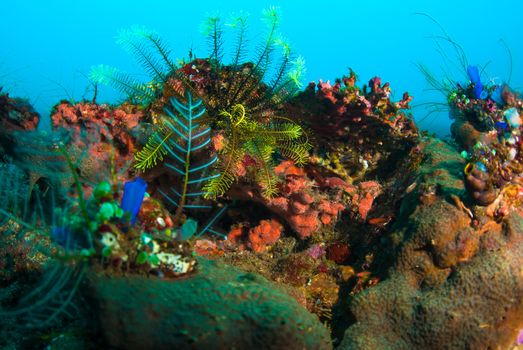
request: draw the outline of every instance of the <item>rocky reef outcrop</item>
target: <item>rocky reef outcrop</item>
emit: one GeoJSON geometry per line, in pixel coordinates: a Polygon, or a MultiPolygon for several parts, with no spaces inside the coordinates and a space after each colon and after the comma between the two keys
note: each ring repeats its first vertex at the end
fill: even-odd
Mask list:
{"type": "Polygon", "coordinates": [[[238,269],[215,262],[203,259],[199,263],[197,272],[182,279],[172,281],[135,276],[111,277],[100,274],[92,275],[89,279],[97,310],[97,321],[110,346],[123,349],[231,349],[257,349],[266,348],[267,344],[276,349],[332,349],[328,331],[315,316],[309,313],[284,291],[258,274],[246,273],[238,269]]]}
{"type": "Polygon", "coordinates": [[[397,223],[388,238],[388,248],[393,252],[394,262],[386,278],[377,285],[356,295],[351,303],[351,311],[357,321],[347,329],[340,349],[408,349],[412,348],[435,349],[507,349],[514,343],[523,324],[523,269],[523,214],[519,211],[514,211],[502,222],[493,221],[480,214],[473,214],[459,199],[458,194],[465,192],[461,172],[463,161],[454,148],[440,141],[427,140],[424,149],[424,160],[418,172],[415,189],[404,198],[401,209],[402,220],[397,223]]]}

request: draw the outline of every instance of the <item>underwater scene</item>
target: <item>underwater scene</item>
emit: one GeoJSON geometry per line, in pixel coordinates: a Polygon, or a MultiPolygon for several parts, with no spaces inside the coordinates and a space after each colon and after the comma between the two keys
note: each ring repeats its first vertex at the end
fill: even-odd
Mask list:
{"type": "Polygon", "coordinates": [[[50,0],[3,3],[0,24],[4,35],[0,49],[0,349],[116,349],[348,349],[359,350],[460,349],[523,350],[523,64],[521,2],[346,1],[328,4],[301,1],[257,2],[100,1],[72,2],[50,0]]]}

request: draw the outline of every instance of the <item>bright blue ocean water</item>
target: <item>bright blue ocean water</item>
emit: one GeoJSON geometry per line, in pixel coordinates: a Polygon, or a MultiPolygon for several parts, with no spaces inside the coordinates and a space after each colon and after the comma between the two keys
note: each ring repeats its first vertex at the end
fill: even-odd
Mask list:
{"type": "MultiPolygon", "coordinates": [[[[200,32],[200,25],[207,14],[220,13],[226,21],[229,14],[242,10],[250,14],[250,35],[253,40],[260,37],[264,27],[260,20],[262,9],[272,5],[280,7],[282,14],[281,32],[307,61],[307,72],[304,81],[331,80],[348,72],[349,66],[359,74],[361,84],[377,74],[390,83],[397,99],[407,89],[414,97],[414,114],[421,127],[445,136],[448,132],[449,120],[445,112],[434,114],[424,119],[427,109],[422,105],[429,102],[444,102],[443,97],[428,90],[429,86],[415,63],[424,63],[443,79],[442,68],[451,71],[455,79],[465,79],[464,72],[455,69],[441,55],[433,37],[442,34],[440,28],[428,18],[414,13],[425,13],[435,18],[453,39],[462,46],[470,64],[488,65],[482,79],[503,82],[510,78],[510,60],[502,38],[512,52],[512,66],[511,85],[516,88],[523,87],[523,55],[521,17],[523,2],[514,0],[486,1],[353,1],[249,1],[100,1],[3,1],[0,13],[0,29],[3,34],[0,46],[0,85],[12,95],[28,98],[42,115],[47,116],[52,106],[61,99],[73,99],[92,98],[87,92],[89,67],[103,63],[140,76],[142,72],[131,56],[114,42],[119,29],[142,25],[155,30],[171,45],[173,57],[187,57],[190,47],[199,58],[207,55],[205,38],[200,32]]],[[[116,102],[120,95],[108,87],[103,87],[97,101],[116,102]]],[[[451,45],[442,45],[442,51],[453,61],[455,57],[451,45]]]]}

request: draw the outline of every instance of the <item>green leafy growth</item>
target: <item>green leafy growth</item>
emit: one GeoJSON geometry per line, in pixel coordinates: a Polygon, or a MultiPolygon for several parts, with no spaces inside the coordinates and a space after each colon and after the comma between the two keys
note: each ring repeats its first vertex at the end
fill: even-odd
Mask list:
{"type": "MultiPolygon", "coordinates": [[[[430,90],[436,91],[440,93],[447,99],[456,89],[456,82],[464,79],[466,81],[469,79],[467,74],[468,60],[464,49],[454,40],[440,23],[431,16],[425,13],[415,13],[415,15],[423,16],[435,24],[441,32],[437,35],[432,36],[437,51],[442,60],[439,73],[435,74],[430,70],[428,66],[421,63],[417,64],[418,68],[423,75],[430,86],[430,90]],[[462,77],[460,78],[455,78],[456,72],[462,77]],[[446,49],[450,47],[450,50],[446,49]]],[[[420,123],[434,113],[444,112],[448,111],[448,104],[441,102],[431,102],[422,104],[428,108],[428,112],[420,121],[420,123]]]]}
{"type": "Polygon", "coordinates": [[[172,137],[174,132],[164,123],[161,123],[158,129],[150,138],[142,150],[135,154],[135,168],[144,171],[157,165],[158,162],[162,162],[168,153],[168,140],[172,137]]]}
{"type": "Polygon", "coordinates": [[[274,168],[273,156],[278,153],[292,159],[299,164],[305,163],[311,146],[309,145],[301,127],[288,119],[275,117],[273,122],[267,123],[261,123],[254,120],[248,115],[243,105],[235,105],[231,111],[221,111],[222,120],[219,126],[225,131],[226,143],[220,154],[219,168],[221,172],[207,182],[204,188],[206,198],[215,198],[222,195],[227,191],[237,178],[237,171],[246,154],[256,161],[255,180],[263,187],[263,195],[269,198],[277,194],[277,180],[273,170],[274,168]]]}
{"type": "Polygon", "coordinates": [[[128,74],[120,71],[118,69],[104,65],[100,65],[92,68],[89,77],[94,82],[100,84],[109,85],[118,90],[122,93],[128,96],[131,101],[144,102],[150,102],[154,97],[153,90],[149,88],[148,84],[139,81],[128,74]]]}

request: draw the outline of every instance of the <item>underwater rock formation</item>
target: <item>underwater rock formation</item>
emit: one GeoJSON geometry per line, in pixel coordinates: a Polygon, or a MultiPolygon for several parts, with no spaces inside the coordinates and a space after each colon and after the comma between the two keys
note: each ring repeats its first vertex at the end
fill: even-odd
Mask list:
{"type": "Polygon", "coordinates": [[[405,92],[401,101],[393,102],[390,98],[391,88],[389,83],[382,84],[379,77],[374,78],[361,88],[356,85],[357,79],[356,74],[351,70],[349,75],[336,80],[332,85],[328,82],[311,83],[285,105],[286,113],[293,119],[305,124],[306,129],[310,129],[314,138],[316,161],[323,165],[345,180],[357,180],[363,178],[366,173],[375,174],[384,177],[388,174],[382,171],[391,167],[416,144],[418,135],[417,127],[406,111],[412,98],[405,92]]]}
{"type": "MultiPolygon", "coordinates": [[[[523,155],[520,150],[523,143],[521,138],[522,128],[523,100],[519,94],[511,89],[508,85],[482,84],[479,76],[477,66],[468,66],[468,72],[470,81],[468,85],[457,84],[448,92],[447,101],[450,108],[450,117],[455,120],[451,126],[452,134],[455,140],[463,149],[463,156],[469,161],[464,170],[468,192],[473,200],[479,205],[488,206],[497,200],[501,201],[506,187],[519,186],[520,178],[523,173],[523,155]]],[[[493,215],[502,216],[507,214],[507,210],[499,210],[493,215]]]]}
{"type": "Polygon", "coordinates": [[[171,281],[141,277],[110,277],[102,275],[92,275],[89,281],[96,300],[98,319],[102,332],[110,345],[117,348],[134,349],[231,349],[264,349],[269,343],[271,348],[284,349],[331,349],[330,338],[326,328],[316,319],[284,292],[260,276],[252,273],[246,273],[219,263],[200,259],[198,273],[179,280],[171,281]]]}
{"type": "Polygon", "coordinates": [[[51,119],[53,129],[64,129],[71,133],[72,142],[68,147],[71,154],[75,148],[78,153],[83,153],[82,157],[80,174],[84,181],[96,182],[108,177],[111,169],[117,174],[123,175],[120,181],[128,178],[127,172],[137,150],[138,142],[137,138],[146,132],[144,128],[147,116],[134,105],[125,103],[115,108],[110,106],[86,102],[74,104],[63,101],[54,107],[51,119]]]}
{"type": "Polygon", "coordinates": [[[389,247],[394,253],[394,264],[385,280],[355,296],[350,309],[357,321],[346,332],[340,349],[394,349],[421,348],[425,349],[506,348],[514,342],[523,323],[523,252],[523,216],[521,212],[512,212],[502,224],[479,214],[475,215],[456,196],[465,192],[460,171],[463,161],[453,148],[437,140],[426,140],[424,148],[425,160],[418,171],[417,188],[404,198],[400,212],[403,220],[398,221],[389,237],[389,247]]]}
{"type": "Polygon", "coordinates": [[[12,98],[6,93],[2,93],[2,89],[0,86],[0,122],[2,134],[9,132],[24,130],[33,130],[37,127],[40,117],[28,100],[20,98],[12,98]]]}

